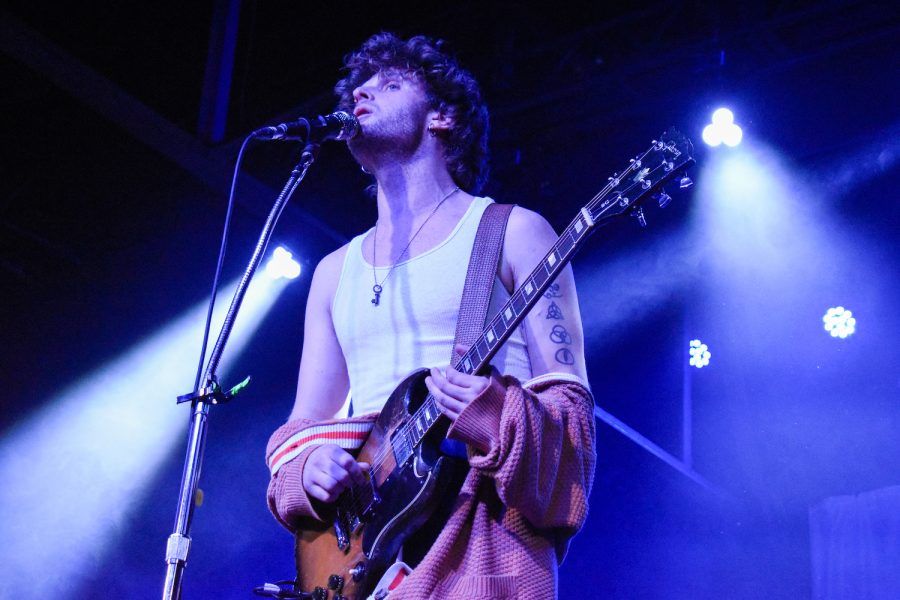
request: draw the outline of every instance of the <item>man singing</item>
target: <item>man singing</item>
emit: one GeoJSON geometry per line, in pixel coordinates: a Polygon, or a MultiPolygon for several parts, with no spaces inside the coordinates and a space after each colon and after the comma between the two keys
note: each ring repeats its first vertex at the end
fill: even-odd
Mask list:
{"type": "MultiPolygon", "coordinates": [[[[330,505],[350,486],[364,483],[369,464],[355,462],[354,453],[362,444],[357,433],[370,427],[395,387],[415,368],[432,367],[425,385],[451,423],[447,438],[464,443],[469,469],[443,529],[403,582],[390,593],[391,600],[414,598],[551,598],[557,594],[557,571],[570,539],[584,522],[595,463],[593,405],[587,382],[580,315],[571,267],[566,268],[494,358],[492,376],[467,375],[449,367],[464,281],[479,222],[491,199],[477,196],[486,179],[488,115],[476,80],[433,40],[419,36],[406,40],[384,33],[373,36],[345,60],[346,76],[335,85],[340,107],[358,117],[361,132],[347,143],[353,156],[376,181],[377,220],[372,228],[321,260],[313,277],[306,310],[304,339],[296,401],[288,421],[273,434],[266,449],[271,475],[267,501],[275,517],[293,532],[307,520],[325,518],[330,505]],[[343,417],[347,394],[352,397],[352,418],[343,417]]],[[[516,206],[509,217],[488,313],[491,318],[538,265],[557,238],[549,223],[537,213],[516,206]]]]}

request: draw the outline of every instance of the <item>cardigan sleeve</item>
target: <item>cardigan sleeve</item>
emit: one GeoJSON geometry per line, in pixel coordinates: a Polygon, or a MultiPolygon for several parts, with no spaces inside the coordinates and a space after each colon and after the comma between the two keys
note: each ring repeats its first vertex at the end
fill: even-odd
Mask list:
{"type": "Polygon", "coordinates": [[[314,421],[306,419],[297,419],[289,421],[277,429],[269,439],[266,451],[266,461],[271,476],[267,491],[268,507],[277,521],[292,532],[296,531],[302,519],[309,518],[323,521],[321,514],[325,505],[308,495],[302,484],[303,472],[307,460],[316,447],[323,444],[336,444],[354,455],[365,442],[377,416],[371,414],[353,418],[322,421],[314,421]]]}
{"type": "Polygon", "coordinates": [[[448,436],[468,443],[470,465],[493,479],[499,497],[504,504],[519,511],[536,528],[560,528],[573,535],[586,520],[588,498],[592,484],[596,459],[593,399],[586,385],[574,376],[552,374],[537,379],[524,386],[513,377],[493,375],[488,388],[463,410],[449,430],[448,436]]]}

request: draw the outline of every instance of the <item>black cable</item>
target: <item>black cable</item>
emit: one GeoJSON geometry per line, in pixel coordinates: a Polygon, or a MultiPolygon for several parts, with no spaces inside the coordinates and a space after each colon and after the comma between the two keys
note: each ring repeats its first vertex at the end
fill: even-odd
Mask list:
{"type": "Polygon", "coordinates": [[[234,203],[234,199],[237,179],[244,152],[248,143],[254,138],[251,133],[244,140],[239,151],[234,170],[230,189],[226,215],[219,254],[212,288],[210,301],[203,336],[202,346],[194,386],[194,393],[199,392],[200,382],[203,372],[210,328],[221,272],[223,266],[234,203]]]}

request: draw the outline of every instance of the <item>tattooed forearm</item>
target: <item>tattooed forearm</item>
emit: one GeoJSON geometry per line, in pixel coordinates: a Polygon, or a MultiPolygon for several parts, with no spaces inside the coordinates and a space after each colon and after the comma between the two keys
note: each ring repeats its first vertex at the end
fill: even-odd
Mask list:
{"type": "MultiPolygon", "coordinates": [[[[558,344],[564,344],[568,345],[573,343],[572,337],[566,329],[561,325],[555,325],[552,329],[550,335],[550,340],[558,344]]],[[[565,347],[557,350],[555,354],[555,358],[560,364],[571,365],[575,363],[575,359],[574,355],[569,348],[565,347]]]]}
{"type": "MultiPolygon", "coordinates": [[[[565,319],[561,309],[554,299],[562,297],[559,284],[551,284],[544,294],[544,297],[550,301],[546,313],[546,319],[552,319],[561,321],[565,319]]],[[[573,344],[572,336],[562,324],[557,324],[552,327],[548,338],[554,343],[568,346],[573,344]]],[[[557,350],[554,355],[556,361],[561,364],[566,365],[574,365],[576,361],[575,356],[569,347],[562,347],[557,350]]]]}

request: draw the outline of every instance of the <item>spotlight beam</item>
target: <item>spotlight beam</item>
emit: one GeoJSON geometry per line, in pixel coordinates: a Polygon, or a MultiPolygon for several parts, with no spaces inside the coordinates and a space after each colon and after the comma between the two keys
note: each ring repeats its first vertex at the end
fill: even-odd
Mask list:
{"type": "MultiPolygon", "coordinates": [[[[40,585],[41,596],[70,595],[79,581],[94,575],[96,563],[116,537],[126,517],[139,502],[148,483],[185,435],[186,412],[175,404],[175,396],[193,381],[197,342],[201,339],[206,310],[205,301],[102,368],[98,368],[45,404],[45,408],[5,433],[0,449],[0,513],[0,539],[4,540],[0,563],[0,598],[34,597],[35,585],[40,585]]],[[[250,286],[226,359],[239,355],[285,286],[261,277],[250,286]]],[[[213,318],[220,324],[227,308],[223,303],[213,318]]]]}

